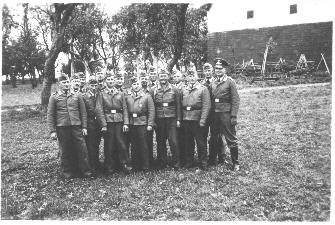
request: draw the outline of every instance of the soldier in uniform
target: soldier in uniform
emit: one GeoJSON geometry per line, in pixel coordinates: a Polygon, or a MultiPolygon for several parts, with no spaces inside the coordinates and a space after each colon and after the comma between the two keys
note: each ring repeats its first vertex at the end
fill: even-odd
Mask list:
{"type": "Polygon", "coordinates": [[[154,89],[158,86],[158,80],[157,82],[158,77],[157,72],[155,68],[156,67],[151,66],[149,69],[149,76],[148,87],[153,90],[154,89]]]}
{"type": "Polygon", "coordinates": [[[79,171],[83,177],[90,177],[92,175],[88,161],[87,153],[87,149],[84,138],[87,134],[87,115],[82,95],[70,92],[70,82],[68,77],[66,74],[62,74],[58,79],[59,85],[59,91],[51,95],[49,101],[47,115],[47,120],[51,138],[56,139],[57,137],[61,154],[61,164],[62,172],[65,178],[72,178],[76,176],[76,172],[79,171]]]}
{"type": "MultiPolygon", "coordinates": [[[[180,155],[180,161],[181,167],[185,166],[186,162],[186,157],[185,142],[185,138],[184,133],[182,127],[183,123],[181,123],[181,127],[177,128],[177,137],[179,145],[180,155]]],[[[173,71],[173,79],[174,83],[173,85],[178,91],[180,95],[181,97],[182,95],[182,90],[186,87],[185,83],[183,79],[184,76],[183,75],[179,70],[175,69],[173,71]]],[[[191,143],[193,143],[193,147],[190,147],[190,149],[194,149],[194,142],[191,143]]]]}
{"type": "Polygon", "coordinates": [[[105,75],[101,72],[97,72],[96,76],[98,84],[98,92],[100,92],[104,90],[105,89],[105,85],[104,83],[105,79],[105,75]]]}
{"type": "Polygon", "coordinates": [[[239,107],[240,100],[235,81],[231,77],[227,76],[227,73],[229,65],[224,59],[218,58],[215,64],[215,73],[218,79],[211,84],[211,91],[212,99],[214,99],[214,108],[213,127],[213,135],[214,137],[218,135],[226,140],[227,144],[230,149],[233,168],[235,171],[239,171],[238,150],[238,140],[236,134],[237,115],[239,107]]]}
{"type": "Polygon", "coordinates": [[[187,75],[188,85],[182,91],[183,124],[182,125],[185,139],[186,163],[185,167],[189,168],[193,165],[194,155],[194,139],[197,144],[198,158],[200,166],[200,169],[207,170],[207,134],[205,128],[207,120],[211,107],[210,94],[207,88],[198,82],[198,76],[196,70],[190,70],[187,75]]]}
{"type": "MultiPolygon", "coordinates": [[[[149,162],[150,168],[153,168],[154,166],[153,147],[153,135],[154,129],[151,129],[152,130],[147,130],[147,134],[146,136],[148,145],[149,157],[149,162]]],[[[152,89],[148,87],[149,79],[145,71],[141,71],[139,75],[141,86],[143,91],[151,96],[151,99],[153,96],[153,91],[152,89]]],[[[155,127],[155,122],[153,125],[153,128],[155,127]]]]}
{"type": "Polygon", "coordinates": [[[70,79],[71,85],[71,92],[76,93],[80,93],[80,79],[78,75],[78,73],[77,75],[76,73],[72,75],[70,79]]]}
{"type": "Polygon", "coordinates": [[[97,121],[96,108],[96,103],[98,95],[98,84],[95,76],[91,76],[89,79],[87,92],[83,94],[83,98],[85,103],[87,114],[87,127],[88,133],[86,137],[86,143],[88,151],[88,158],[90,166],[92,169],[93,173],[97,173],[101,168],[99,160],[99,146],[101,139],[101,135],[100,131],[101,129],[97,121]]]}
{"type": "Polygon", "coordinates": [[[84,72],[79,72],[77,73],[80,79],[80,92],[83,93],[87,90],[84,89],[86,89],[85,87],[86,81],[86,77],[84,72]]]}
{"type": "Polygon", "coordinates": [[[154,90],[153,98],[154,100],[156,112],[156,122],[157,126],[156,130],[157,150],[158,168],[165,168],[167,165],[167,155],[166,140],[168,139],[170,148],[172,155],[172,167],[176,169],[180,168],[180,162],[179,149],[177,137],[177,127],[180,127],[181,115],[181,107],[180,96],[178,90],[168,83],[169,75],[168,71],[165,69],[161,69],[159,72],[159,84],[154,90]]]}
{"type": "Polygon", "coordinates": [[[130,118],[130,127],[131,147],[131,151],[132,165],[134,170],[139,170],[148,171],[150,167],[149,154],[150,156],[149,149],[147,138],[148,132],[152,131],[154,122],[155,110],[153,101],[151,95],[147,93],[141,88],[141,84],[139,79],[133,76],[132,81],[132,87],[128,94],[126,98],[128,110],[130,118]]]}
{"type": "Polygon", "coordinates": [[[125,94],[114,86],[114,79],[111,72],[107,72],[106,75],[106,86],[105,90],[98,95],[96,111],[97,109],[97,116],[100,126],[102,127],[101,131],[105,133],[104,136],[104,144],[105,146],[104,151],[105,159],[104,164],[107,174],[113,174],[117,169],[117,164],[120,160],[121,166],[121,170],[126,173],[129,173],[131,169],[128,165],[129,161],[129,154],[126,147],[125,138],[124,132],[128,132],[129,119],[127,105],[125,99],[125,94]]]}
{"type": "MultiPolygon", "coordinates": [[[[213,130],[212,125],[213,127],[214,107],[214,99],[211,99],[212,105],[206,125],[205,128],[206,135],[209,131],[210,126],[211,127],[210,131],[209,148],[209,157],[208,164],[209,166],[217,164],[216,163],[216,159],[218,158],[218,163],[224,163],[226,159],[225,153],[226,149],[226,141],[219,136],[215,136],[214,138],[213,130]]],[[[213,76],[213,68],[211,64],[207,63],[206,62],[203,66],[203,71],[205,75],[205,77],[202,83],[203,85],[207,87],[210,93],[211,93],[211,84],[216,80],[213,76]]]]}

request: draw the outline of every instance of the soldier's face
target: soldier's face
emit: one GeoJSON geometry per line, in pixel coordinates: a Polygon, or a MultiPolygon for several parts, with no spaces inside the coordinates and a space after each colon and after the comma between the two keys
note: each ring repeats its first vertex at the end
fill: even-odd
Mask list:
{"type": "Polygon", "coordinates": [[[117,78],[116,79],[116,85],[121,86],[124,84],[124,78],[123,77],[119,77],[117,78]]]}
{"type": "Polygon", "coordinates": [[[113,77],[107,77],[106,80],[106,84],[108,88],[112,88],[114,84],[114,80],[113,77]]]}
{"type": "Polygon", "coordinates": [[[141,85],[139,81],[138,81],[132,84],[132,90],[136,92],[137,92],[141,89],[141,85]]]}
{"type": "Polygon", "coordinates": [[[148,78],[146,77],[142,77],[140,78],[141,80],[141,85],[143,86],[147,86],[148,82],[148,78]]]}
{"type": "Polygon", "coordinates": [[[206,78],[211,78],[212,77],[213,69],[211,68],[205,68],[207,69],[203,69],[205,70],[203,71],[206,78]]]}
{"type": "Polygon", "coordinates": [[[80,84],[81,86],[85,85],[86,81],[85,82],[85,78],[80,78],[80,84]]]}
{"type": "Polygon", "coordinates": [[[98,80],[98,84],[100,88],[103,87],[104,83],[104,80],[102,79],[100,80],[98,80]]]}
{"type": "Polygon", "coordinates": [[[221,77],[226,74],[226,68],[222,67],[216,67],[215,70],[215,74],[220,77],[221,77]]]}
{"type": "Polygon", "coordinates": [[[175,83],[180,83],[178,82],[182,81],[182,74],[178,73],[177,73],[173,75],[173,79],[175,83]]]}
{"type": "Polygon", "coordinates": [[[90,83],[89,86],[90,89],[94,91],[96,91],[98,86],[98,84],[96,83],[90,83]]]}
{"type": "Polygon", "coordinates": [[[78,79],[73,79],[71,82],[71,87],[74,89],[78,89],[80,86],[80,80],[78,79]]]}
{"type": "Polygon", "coordinates": [[[194,74],[189,74],[188,76],[188,80],[191,85],[195,84],[197,82],[197,78],[199,78],[194,74]]]}
{"type": "Polygon", "coordinates": [[[154,72],[150,72],[149,77],[151,81],[156,81],[157,79],[157,74],[154,72]]]}
{"type": "Polygon", "coordinates": [[[69,90],[70,88],[70,81],[68,78],[67,80],[63,80],[59,82],[59,88],[62,90],[69,90]]]}
{"type": "Polygon", "coordinates": [[[159,74],[159,80],[161,84],[166,84],[169,78],[168,74],[159,74]]]}

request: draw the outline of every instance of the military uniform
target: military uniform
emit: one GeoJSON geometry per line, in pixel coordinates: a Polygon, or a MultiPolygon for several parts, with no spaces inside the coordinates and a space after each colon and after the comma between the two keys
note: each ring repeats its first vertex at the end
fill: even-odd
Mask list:
{"type": "MultiPolygon", "coordinates": [[[[213,126],[213,130],[214,136],[218,135],[221,136],[223,135],[225,137],[227,144],[230,149],[233,166],[239,165],[238,156],[238,140],[236,134],[235,124],[232,124],[232,119],[236,117],[238,112],[240,100],[235,81],[231,77],[227,76],[227,77],[218,78],[216,81],[211,84],[211,91],[212,99],[214,99],[214,109],[213,126]]],[[[227,62],[219,60],[217,64],[222,65],[227,65],[227,62]]]]}
{"type": "Polygon", "coordinates": [[[132,163],[133,169],[138,170],[147,170],[151,167],[149,161],[150,155],[149,148],[147,140],[148,131],[147,130],[147,126],[153,127],[154,123],[155,110],[153,101],[150,95],[141,90],[137,93],[130,90],[126,98],[128,110],[130,118],[130,125],[131,153],[132,163]]]}
{"type": "Polygon", "coordinates": [[[126,146],[125,140],[125,136],[123,132],[123,125],[129,125],[128,111],[124,93],[120,91],[114,87],[111,89],[107,88],[99,94],[97,102],[97,117],[101,127],[107,127],[107,131],[104,137],[104,146],[105,144],[104,152],[105,158],[104,165],[107,173],[113,173],[117,168],[118,159],[120,161],[123,170],[128,171],[129,155],[126,146]]]}
{"type": "Polygon", "coordinates": [[[172,166],[176,168],[180,168],[180,163],[179,148],[177,138],[177,120],[180,121],[181,119],[181,107],[180,96],[178,90],[168,83],[168,85],[166,89],[159,85],[155,90],[154,88],[153,99],[155,104],[156,114],[156,122],[157,126],[155,130],[156,131],[157,149],[157,156],[159,167],[163,168],[167,166],[167,154],[166,141],[168,138],[170,148],[172,155],[172,166]]]}
{"type": "Polygon", "coordinates": [[[100,169],[99,154],[99,147],[101,139],[101,128],[98,123],[97,119],[96,108],[96,103],[98,95],[98,92],[94,92],[90,90],[88,90],[84,95],[83,93],[83,98],[85,103],[87,114],[87,129],[88,133],[85,139],[88,151],[88,157],[91,168],[96,171],[100,169]]]}
{"type": "Polygon", "coordinates": [[[83,128],[87,129],[87,115],[83,98],[80,94],[76,94],[68,91],[67,95],[64,91],[58,91],[50,96],[47,114],[47,121],[50,132],[56,132],[61,153],[61,166],[63,175],[68,178],[75,176],[78,170],[85,176],[90,176],[90,167],[88,161],[87,149],[82,131],[83,128]]]}
{"type": "Polygon", "coordinates": [[[198,157],[200,165],[203,168],[207,167],[207,135],[205,132],[205,125],[211,108],[210,95],[208,89],[204,86],[197,82],[193,86],[189,84],[189,85],[183,89],[182,94],[183,120],[183,131],[185,139],[186,161],[185,167],[190,167],[193,165],[194,149],[194,138],[197,144],[198,157]]]}
{"type": "MultiPolygon", "coordinates": [[[[149,131],[147,131],[146,139],[147,139],[149,155],[149,162],[150,168],[153,168],[154,166],[153,146],[153,135],[154,129],[156,126],[155,121],[153,124],[153,129],[149,131]]],[[[141,74],[140,72],[140,77],[142,88],[143,91],[151,96],[152,100],[153,98],[153,89],[155,86],[155,84],[150,82],[150,86],[148,79],[147,74],[144,73],[144,70],[141,74]]]]}
{"type": "MultiPolygon", "coordinates": [[[[224,162],[226,157],[225,152],[225,148],[226,144],[218,134],[216,133],[217,136],[214,136],[213,130],[214,122],[214,100],[211,95],[211,108],[205,128],[205,131],[207,135],[210,131],[209,146],[208,165],[212,165],[216,164],[216,159],[218,159],[218,163],[222,163],[224,162]]],[[[217,80],[213,77],[209,79],[205,78],[202,82],[203,85],[208,88],[208,89],[211,94],[211,84],[217,80]]]]}

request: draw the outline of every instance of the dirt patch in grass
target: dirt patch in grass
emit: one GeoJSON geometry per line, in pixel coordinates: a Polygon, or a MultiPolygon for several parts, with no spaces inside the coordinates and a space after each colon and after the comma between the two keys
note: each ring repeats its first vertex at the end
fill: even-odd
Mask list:
{"type": "Polygon", "coordinates": [[[59,176],[58,144],[48,138],[45,115],[31,110],[2,113],[1,154],[2,165],[1,214],[2,219],[34,219],[87,220],[234,220],[277,221],[330,221],[330,157],[331,85],[311,87],[302,87],[241,93],[241,106],[239,115],[238,134],[240,141],[240,149],[241,171],[237,173],[230,171],[228,165],[213,167],[207,172],[195,173],[194,169],[175,171],[168,169],[128,175],[118,174],[85,179],[64,180],[59,176]]]}

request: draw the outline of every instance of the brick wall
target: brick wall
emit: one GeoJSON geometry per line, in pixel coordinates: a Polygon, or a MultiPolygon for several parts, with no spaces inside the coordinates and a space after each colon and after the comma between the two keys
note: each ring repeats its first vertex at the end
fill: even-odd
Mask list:
{"type": "Polygon", "coordinates": [[[243,59],[246,61],[252,59],[261,65],[265,48],[267,42],[271,36],[277,44],[275,48],[268,56],[268,61],[278,61],[280,57],[286,60],[298,61],[300,54],[305,54],[307,61],[312,60],[318,63],[321,57],[320,53],[324,53],[327,64],[330,70],[332,65],[332,32],[333,22],[324,22],[320,23],[314,23],[294,25],[252,29],[238,30],[223,32],[208,33],[208,58],[211,63],[215,57],[221,57],[226,59],[231,63],[242,63],[243,59]]]}

